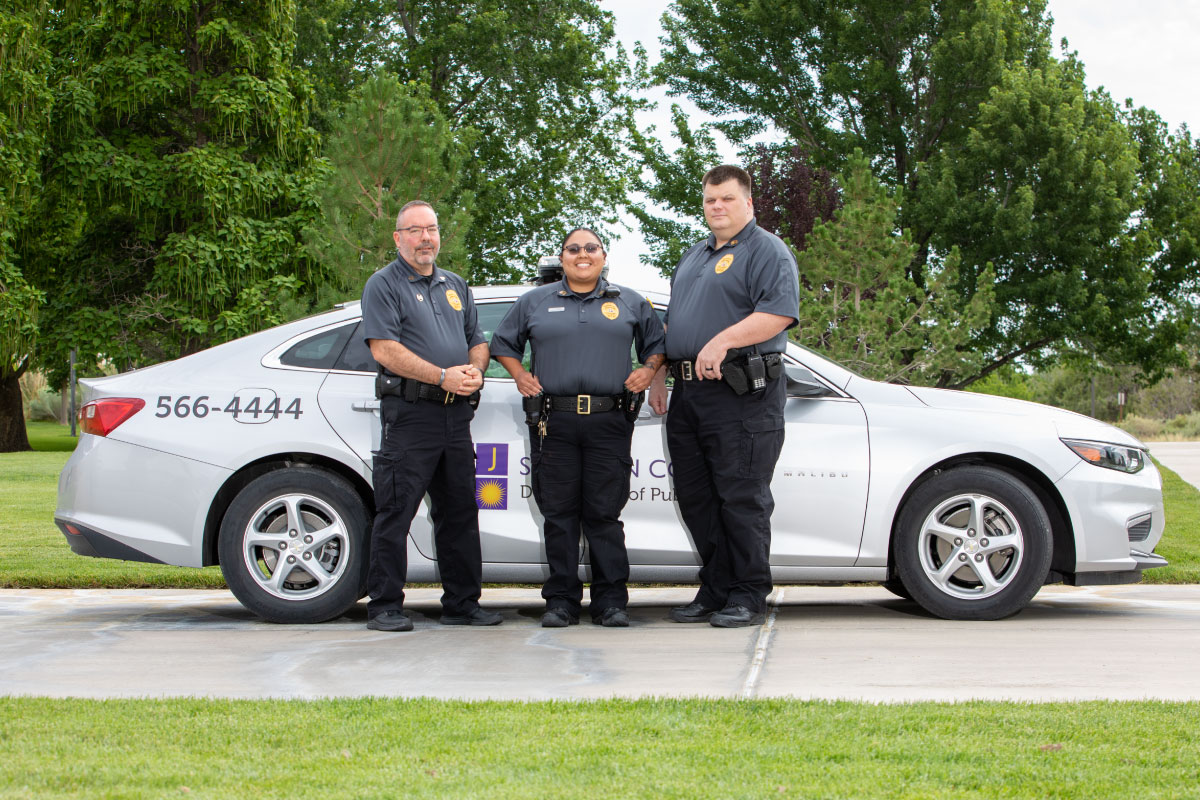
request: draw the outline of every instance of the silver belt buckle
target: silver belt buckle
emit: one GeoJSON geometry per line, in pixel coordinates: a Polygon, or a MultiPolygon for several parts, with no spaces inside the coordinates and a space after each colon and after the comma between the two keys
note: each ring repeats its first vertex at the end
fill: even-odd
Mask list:
{"type": "Polygon", "coordinates": [[[590,415],[591,411],[591,403],[592,397],[589,395],[577,395],[577,406],[576,410],[577,414],[586,415],[590,415]]]}
{"type": "Polygon", "coordinates": [[[693,362],[689,361],[681,361],[681,376],[683,380],[688,381],[693,380],[693,362]]]}

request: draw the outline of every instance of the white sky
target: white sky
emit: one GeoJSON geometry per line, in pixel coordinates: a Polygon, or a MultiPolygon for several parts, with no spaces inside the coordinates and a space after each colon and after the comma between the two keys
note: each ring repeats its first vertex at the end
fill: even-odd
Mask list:
{"type": "MultiPolygon", "coordinates": [[[[1200,2],[1193,0],[1050,0],[1049,11],[1055,21],[1053,32],[1056,56],[1064,36],[1085,66],[1089,88],[1103,87],[1119,102],[1131,97],[1135,105],[1147,106],[1159,113],[1173,130],[1186,123],[1195,135],[1200,129],[1200,93],[1195,84],[1200,76],[1200,2]]],[[[615,13],[617,35],[629,50],[637,40],[646,47],[652,65],[658,61],[660,21],[671,0],[601,0],[601,6],[615,13]]],[[[648,251],[632,219],[627,220],[633,229],[611,242],[609,258],[611,280],[642,289],[667,289],[667,283],[653,269],[640,264],[640,258],[648,251]]],[[[670,135],[669,107],[675,101],[698,116],[699,112],[683,98],[671,99],[661,90],[652,98],[660,104],[657,112],[642,119],[643,125],[656,124],[660,138],[670,135]]]]}

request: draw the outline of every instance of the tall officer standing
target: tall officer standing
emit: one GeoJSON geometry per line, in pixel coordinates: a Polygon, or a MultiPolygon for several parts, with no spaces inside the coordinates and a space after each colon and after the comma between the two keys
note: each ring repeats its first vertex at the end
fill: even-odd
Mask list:
{"type": "Polygon", "coordinates": [[[368,629],[391,631],[411,631],[413,622],[402,611],[406,578],[409,528],[423,497],[428,491],[438,566],[443,585],[443,624],[494,625],[502,622],[501,614],[481,609],[481,551],[474,491],[475,455],[469,427],[489,357],[488,345],[479,327],[472,294],[462,278],[435,266],[441,243],[437,217],[430,203],[414,200],[400,209],[394,234],[399,258],[367,279],[362,298],[362,334],[380,368],[376,387],[381,400],[382,441],[372,466],[376,511],[372,535],[369,571],[368,629]]]}
{"type": "Polygon", "coordinates": [[[577,228],[566,237],[560,256],[564,280],[527,292],[516,302],[492,336],[492,354],[514,378],[525,401],[530,427],[533,495],[544,518],[543,532],[550,573],[541,592],[546,601],[543,627],[564,627],[579,621],[583,586],[578,576],[580,530],[588,541],[592,572],[590,613],[594,624],[626,628],[629,566],[620,514],[628,499],[631,466],[631,440],[643,393],[664,361],[663,326],[649,302],[631,290],[608,283],[600,276],[606,260],[603,243],[591,229],[577,228]],[[532,346],[532,371],[526,371],[521,362],[526,342],[532,346]],[[631,370],[631,346],[635,344],[641,367],[631,370]]]}
{"type": "Polygon", "coordinates": [[[755,225],[749,173],[727,164],[710,170],[703,178],[703,209],[712,235],[687,251],[674,271],[666,338],[666,353],[675,382],[669,412],[666,407],[665,369],[650,388],[650,404],[657,413],[667,413],[667,439],[678,506],[703,562],[700,588],[692,604],[672,609],[668,617],[677,622],[707,622],[718,627],[741,627],[761,622],[772,586],[769,563],[773,498],[769,484],[783,443],[786,391],[780,356],[786,345],[786,330],[796,325],[799,300],[798,270],[790,250],[779,238],[755,225]]]}

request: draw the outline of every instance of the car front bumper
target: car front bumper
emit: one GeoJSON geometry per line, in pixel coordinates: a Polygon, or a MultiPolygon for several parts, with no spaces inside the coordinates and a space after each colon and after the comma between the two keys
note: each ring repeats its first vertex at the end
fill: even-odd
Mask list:
{"type": "Polygon", "coordinates": [[[1138,582],[1143,570],[1167,565],[1166,560],[1152,552],[1162,538],[1165,527],[1161,477],[1152,462],[1148,461],[1144,469],[1132,475],[1081,462],[1060,479],[1057,485],[1068,511],[1075,537],[1075,572],[1064,577],[1065,582],[1074,585],[1096,585],[1138,582]]]}

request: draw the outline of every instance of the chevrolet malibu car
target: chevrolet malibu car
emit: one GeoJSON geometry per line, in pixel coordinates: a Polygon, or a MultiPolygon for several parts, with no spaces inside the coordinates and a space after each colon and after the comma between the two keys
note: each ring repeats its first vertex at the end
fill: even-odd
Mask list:
{"type": "MultiPolygon", "coordinates": [[[[793,343],[784,356],[788,389],[785,445],[774,475],[772,575],[779,583],[879,582],[942,618],[995,619],[1017,613],[1046,582],[1082,585],[1136,582],[1144,570],[1167,563],[1153,552],[1165,528],[1160,478],[1143,445],[1129,434],[1087,417],[1037,404],[982,395],[874,382],[793,343]]],[[[277,327],[178,360],[111,377],[85,381],[81,440],[60,477],[56,522],[77,554],[187,566],[220,565],[231,590],[246,607],[272,622],[313,623],[342,615],[365,594],[372,507],[372,450],[379,447],[379,403],[374,396],[374,363],[361,336],[357,302],[323,314],[277,327]]],[[[519,393],[509,376],[493,362],[472,429],[476,450],[476,493],[486,582],[540,582],[548,575],[538,509],[531,497],[529,447],[519,393]]],[[[695,582],[700,560],[676,507],[662,419],[644,407],[635,427],[630,499],[623,516],[633,581],[695,582]]],[[[411,528],[408,577],[415,582],[439,580],[429,514],[423,506],[411,528]]],[[[475,290],[481,326],[489,337],[516,298],[530,287],[488,287],[475,290]]],[[[661,312],[669,298],[645,293],[661,312]]],[[[579,568],[586,579],[589,557],[584,547],[579,568]]]]}

